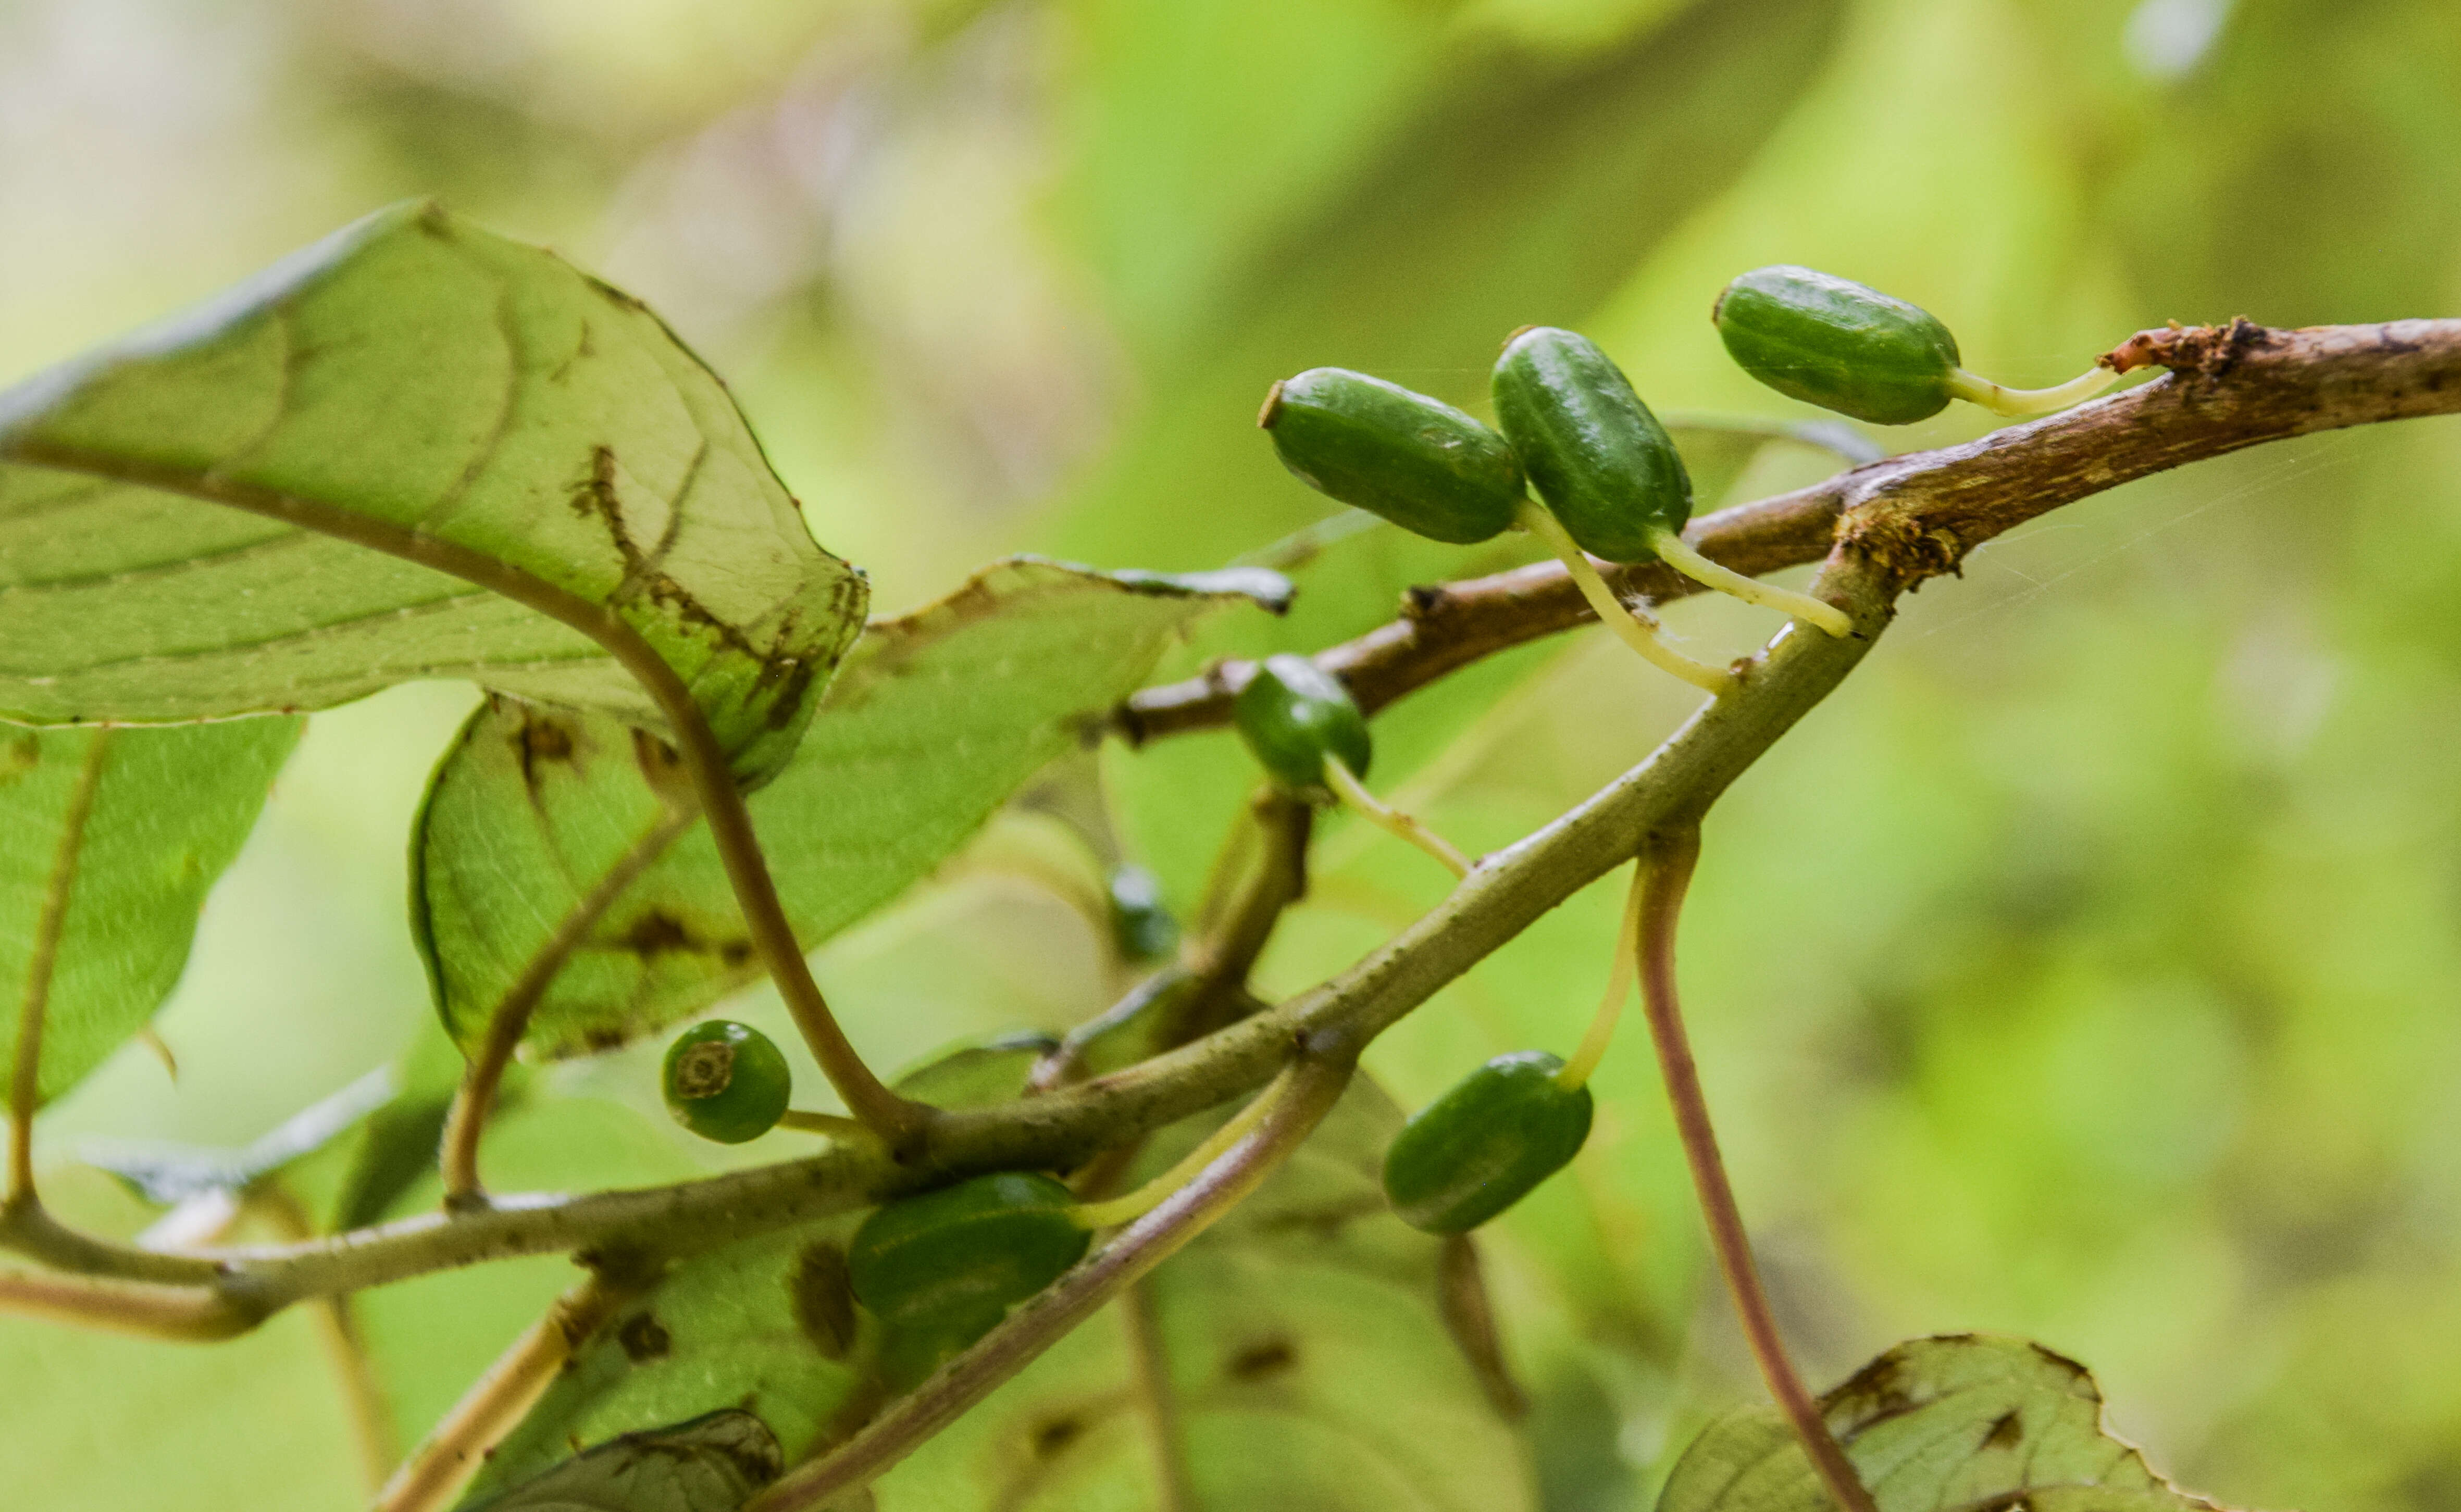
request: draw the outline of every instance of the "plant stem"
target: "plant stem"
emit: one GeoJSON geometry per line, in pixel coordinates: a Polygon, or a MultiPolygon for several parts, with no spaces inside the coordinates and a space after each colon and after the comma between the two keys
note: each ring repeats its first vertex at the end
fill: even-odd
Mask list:
{"type": "Polygon", "coordinates": [[[1459,879],[1467,877],[1473,863],[1456,847],[1414,817],[1394,808],[1376,798],[1339,757],[1329,753],[1324,757],[1324,776],[1327,786],[1350,808],[1379,827],[1431,856],[1459,879]]]}
{"type": "Polygon", "coordinates": [[[777,1127],[795,1131],[819,1135],[842,1141],[857,1138],[876,1138],[868,1127],[857,1119],[822,1112],[790,1109],[781,1116],[777,1127]]]}
{"type": "Polygon", "coordinates": [[[1075,1204],[1070,1215],[1090,1231],[1127,1224],[1154,1209],[1209,1166],[1223,1152],[1242,1139],[1265,1118],[1287,1089],[1291,1075],[1288,1070],[1165,1172],[1132,1191],[1117,1197],[1075,1204]]]}
{"type": "Polygon", "coordinates": [[[1144,1413],[1154,1466],[1157,1512],[1198,1512],[1188,1474],[1184,1431],[1150,1279],[1141,1279],[1126,1288],[1120,1311],[1137,1396],[1144,1413]]]}
{"type": "MultiPolygon", "coordinates": [[[[1974,547],[2022,523],[2134,479],[2290,437],[2461,411],[2461,318],[2270,330],[2248,322],[2142,331],[2107,354],[2114,371],[2167,366],[2170,373],[2100,403],[1958,445],[1874,460],[1793,492],[1736,504],[1693,521],[1687,539],[1724,564],[1753,576],[1822,560],[1845,533],[1899,577],[1898,588],[1953,572],[1974,547]]],[[[1398,619],[1313,656],[1370,714],[1479,659],[1584,625],[1592,614],[1563,564],[1536,563],[1481,578],[1411,591],[1398,619]]],[[[1230,660],[1196,677],[1141,691],[1115,710],[1114,724],[1133,744],[1224,725],[1254,664],[1230,660]]],[[[1606,574],[1623,591],[1661,605],[1700,589],[1699,584],[1654,561],[1606,574]]]]}
{"type": "Polygon", "coordinates": [[[433,1512],[450,1501],[479,1469],[485,1456],[519,1421],[579,1348],[643,1288],[594,1273],[563,1295],[472,1386],[377,1494],[373,1512],[433,1512]]]}
{"type": "Polygon", "coordinates": [[[0,1269],[0,1311],[107,1331],[185,1342],[210,1342],[233,1337],[253,1328],[261,1318],[207,1288],[0,1269]]]}
{"type": "Polygon", "coordinates": [[[1736,683],[1732,673],[1698,661],[1673,650],[1658,639],[1657,621],[1625,605],[1599,577],[1595,566],[1552,514],[1535,500],[1525,499],[1519,508],[1519,522],[1552,550],[1600,622],[1651,664],[1719,697],[1732,691],[1736,683]]]}
{"type": "Polygon", "coordinates": [[[1644,891],[1645,868],[1637,864],[1626,894],[1612,957],[1608,986],[1578,1048],[1552,1079],[1567,1092],[1576,1091],[1588,1082],[1611,1045],[1634,979],[1639,918],[1644,891]]]}
{"type": "Polygon", "coordinates": [[[1297,1147],[1337,1100],[1351,1075],[1356,1045],[1338,1042],[1302,1057],[1291,1067],[1287,1092],[1264,1119],[1191,1182],[1008,1317],[981,1339],[824,1457],[798,1467],[745,1504],[741,1512],[807,1512],[878,1477],[1017,1372],[1128,1285],[1140,1280],[1247,1196],[1297,1147]]]}
{"type": "Polygon", "coordinates": [[[478,1168],[479,1145],[503,1075],[525,1032],[529,1018],[571,954],[605,913],[697,816],[669,812],[648,830],[605,873],[586,896],[569,910],[490,1012],[485,1037],[477,1054],[470,1057],[447,1118],[439,1151],[444,1204],[449,1210],[483,1205],[485,1198],[478,1168]]]}
{"type": "Polygon", "coordinates": [[[1702,555],[1675,531],[1665,529],[1652,539],[1659,561],[1708,587],[1751,604],[1804,620],[1834,637],[1851,634],[1851,621],[1843,610],[1811,596],[1777,586],[1729,569],[1702,555]]]}
{"type": "Polygon", "coordinates": [[[82,853],[83,838],[113,736],[108,729],[94,732],[73,785],[32,939],[13,1055],[10,1098],[11,1121],[7,1192],[0,1203],[12,1209],[37,1203],[32,1159],[33,1126],[40,1101],[39,1071],[49,995],[54,974],[58,948],[82,853]]]}
{"type": "Polygon", "coordinates": [[[1950,395],[1980,406],[2003,416],[2022,418],[2068,408],[2104,392],[2119,380],[2121,373],[2115,367],[2099,365],[2074,379],[2053,387],[2031,390],[2009,389],[1959,368],[1953,371],[1947,385],[1950,395]]]}
{"type": "MultiPolygon", "coordinates": [[[[310,1310],[319,1342],[347,1408],[353,1440],[369,1494],[378,1494],[400,1458],[393,1417],[358,1327],[352,1293],[338,1293],[321,1299],[310,1310]]],[[[246,1194],[245,1203],[289,1238],[306,1239],[315,1231],[307,1212],[278,1176],[262,1182],[246,1194]]]]}
{"type": "Polygon", "coordinates": [[[1821,1478],[1844,1512],[1875,1512],[1874,1504],[1825,1422],[1818,1404],[1802,1382],[1787,1351],[1758,1273],[1737,1203],[1726,1176],[1681,1015],[1673,956],[1678,917],[1699,853],[1699,828],[1690,826],[1653,835],[1641,857],[1642,898],[1638,949],[1644,1005],[1666,1090],[1716,1256],[1761,1373],[1821,1478]]]}
{"type": "Polygon", "coordinates": [[[775,888],[748,812],[723,751],[683,679],[621,613],[475,549],[377,518],[217,475],[20,437],[0,450],[0,455],[24,463],[141,485],[246,511],[400,558],[487,589],[566,625],[596,642],[633,676],[667,718],[750,933],[817,1061],[851,1112],[901,1150],[912,1147],[932,1111],[901,1098],[880,1081],[845,1037],[809,969],[775,888]]]}
{"type": "Polygon", "coordinates": [[[1528,1416],[1531,1403],[1511,1373],[1498,1331],[1476,1240],[1471,1233],[1454,1233],[1443,1238],[1438,1260],[1438,1302],[1444,1324],[1491,1407],[1506,1420],[1517,1422],[1528,1416]]]}

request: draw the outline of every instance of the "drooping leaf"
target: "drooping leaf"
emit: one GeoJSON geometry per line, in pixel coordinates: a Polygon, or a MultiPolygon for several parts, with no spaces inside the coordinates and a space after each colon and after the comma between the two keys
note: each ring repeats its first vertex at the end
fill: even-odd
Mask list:
{"type": "MultiPolygon", "coordinates": [[[[853,1213],[787,1232],[742,1241],[687,1260],[661,1280],[658,1288],[591,1341],[495,1453],[472,1487],[475,1500],[565,1457],[574,1442],[588,1443],[728,1404],[755,1415],[789,1456],[800,1458],[824,1433],[845,1430],[882,1395],[872,1374],[880,1330],[857,1307],[847,1280],[845,1246],[863,1215],[853,1213]]],[[[1054,1044],[1047,1035],[1013,1034],[951,1049],[895,1079],[899,1094],[950,1108],[990,1105],[1018,1096],[1037,1058],[1054,1044]]]]}
{"type": "MultiPolygon", "coordinates": [[[[2215,1512],[2214,1503],[2175,1489],[2149,1468],[2136,1449],[2107,1433],[2099,1390],[2085,1368],[2026,1340],[1954,1334],[1912,1341],[1884,1353],[1822,1399],[1823,1414],[1882,1512],[1934,1512],[1946,1508],[2030,1508],[2037,1512],[2215,1512]]],[[[1657,1512],[1824,1512],[1834,1504],[1784,1420],[1773,1408],[1753,1406],[1732,1412],[1707,1427],[1683,1454],[1659,1499],[1657,1512]]]]}
{"type": "Polygon", "coordinates": [[[519,1426],[496,1450],[471,1490],[471,1505],[567,1458],[576,1443],[588,1444],[721,1407],[741,1409],[787,1458],[799,1458],[846,1411],[864,1386],[873,1326],[858,1312],[845,1279],[845,1244],[860,1215],[849,1215],[810,1226],[738,1242],[681,1263],[649,1296],[619,1316],[580,1352],[519,1426]]]}
{"type": "MultiPolygon", "coordinates": [[[[1191,1504],[1208,1507],[1305,1507],[1314,1512],[1506,1512],[1535,1504],[1526,1451],[1515,1429],[1498,1415],[1443,1319],[1443,1242],[1408,1229],[1388,1212],[1377,1177],[1384,1146],[1402,1120],[1389,1099],[1362,1079],[1297,1155],[1249,1200],[1147,1279],[1160,1368],[1174,1400],[1191,1504]]],[[[1115,1304],[873,1485],[881,1512],[1056,1512],[1081,1507],[1158,1507],[1150,1415],[1115,1304]]],[[[1157,1174],[1204,1133],[1209,1118],[1159,1136],[1139,1163],[1135,1180],[1157,1174]]]]}
{"type": "Polygon", "coordinates": [[[482,1503],[484,1512],[732,1512],[781,1473],[783,1462],[779,1444],[751,1413],[727,1409],[664,1429],[627,1435],[588,1450],[482,1503]]]}
{"type": "Polygon", "coordinates": [[[463,675],[518,694],[663,725],[635,681],[581,633],[460,579],[295,523],[297,504],[357,527],[429,537],[527,573],[620,615],[684,678],[743,777],[760,777],[781,761],[865,613],[862,577],[816,544],[720,383],[639,303],[536,249],[411,203],[371,215],[191,311],[0,394],[0,715],[32,723],[162,722],[332,706],[405,679],[463,675]]]}
{"type": "Polygon", "coordinates": [[[304,719],[246,719],[180,729],[42,730],[0,726],[0,1007],[8,1028],[0,1036],[0,1087],[13,1075],[19,1015],[39,982],[47,990],[38,1089],[46,1102],[77,1082],[147,1021],[181,975],[205,892],[238,852],[264,802],[273,775],[299,737],[304,719]]]}
{"type": "MultiPolygon", "coordinates": [[[[1184,577],[1096,572],[1031,558],[987,567],[947,601],[871,628],[851,654],[789,766],[749,801],[781,896],[802,942],[814,946],[886,903],[950,856],[1008,797],[1143,678],[1168,641],[1198,614],[1243,598],[1276,607],[1288,586],[1274,574],[1254,570],[1184,577]]],[[[414,926],[448,1028],[466,1048],[481,1035],[495,1005],[569,921],[591,919],[531,1020],[528,1045],[550,1056],[601,1047],[675,1020],[752,978],[758,970],[717,854],[701,827],[678,834],[655,785],[661,754],[617,721],[499,699],[476,713],[436,775],[414,839],[414,926]]]]}

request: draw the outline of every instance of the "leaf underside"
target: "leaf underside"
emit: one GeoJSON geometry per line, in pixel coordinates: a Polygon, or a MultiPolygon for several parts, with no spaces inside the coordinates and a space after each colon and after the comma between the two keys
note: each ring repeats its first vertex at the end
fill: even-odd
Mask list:
{"type": "Polygon", "coordinates": [[[0,726],[0,1089],[13,1076],[19,1015],[33,990],[40,935],[54,927],[39,1079],[40,1097],[47,1101],[72,1087],[145,1024],[181,977],[206,890],[237,854],[265,801],[272,777],[300,736],[303,719],[272,717],[171,729],[43,730],[0,726]],[[88,807],[71,844],[72,822],[81,793],[88,807]],[[47,908],[65,888],[64,907],[47,908]]]}
{"type": "MultiPolygon", "coordinates": [[[[2176,1489],[2149,1468],[2136,1449],[2106,1432],[2101,1395],[2086,1369],[2026,1340],[1954,1334],[1913,1341],[1885,1352],[1822,1400],[1827,1420],[1883,1512],[2217,1512],[2213,1503],[2176,1489]]],[[[1705,1429],[1679,1461],[1658,1503],[1658,1512],[1830,1512],[1832,1502],[1788,1427],[1771,1407],[1739,1408],[1705,1429]]]]}
{"type": "Polygon", "coordinates": [[[453,677],[657,727],[663,719],[632,679],[583,634],[464,581],[261,512],[289,501],[474,551],[621,614],[685,680],[742,775],[759,777],[782,758],[866,610],[861,575],[816,545],[721,384],[646,308],[546,253],[413,203],[371,215],[190,312],[0,393],[0,717],[28,723],[166,722],[330,707],[407,679],[453,677]]]}
{"type": "MultiPolygon", "coordinates": [[[[1402,1118],[1388,1097],[1361,1077],[1301,1151],[1252,1196],[1147,1279],[1162,1369],[1183,1437],[1180,1467],[1197,1507],[1301,1507],[1316,1512],[1513,1512],[1535,1505],[1528,1453],[1518,1431],[1496,1413],[1470,1364],[1448,1336],[1439,1303],[1441,1241],[1406,1228],[1384,1203],[1379,1176],[1383,1150],[1402,1118]]],[[[1150,1414],[1116,1303],[873,1484],[879,1512],[1067,1512],[1082,1507],[1160,1507],[1150,1414]]],[[[1218,1120],[1208,1117],[1155,1139],[1131,1180],[1157,1175],[1218,1120]]]]}
{"type": "MultiPolygon", "coordinates": [[[[1144,679],[1164,649],[1195,617],[1230,602],[1278,604],[1288,586],[1269,572],[1166,578],[1016,559],[987,567],[945,602],[871,627],[849,655],[790,763],[749,802],[797,937],[810,948],[889,901],[946,859],[1038,769],[1094,731],[1106,710],[1144,679]]],[[[721,863],[704,827],[676,834],[653,780],[662,756],[618,721],[498,698],[473,715],[435,776],[413,841],[415,929],[448,1029],[466,1049],[480,1041],[496,1005],[575,917],[590,921],[530,1020],[528,1048],[550,1056],[600,1049],[685,1016],[760,974],[721,863]],[[629,886],[610,890],[607,879],[628,865],[638,872],[629,886]]]]}
{"type": "Polygon", "coordinates": [[[727,1409],[667,1428],[620,1437],[570,1459],[484,1503],[485,1512],[734,1512],[756,1491],[777,1478],[783,1466],[779,1446],[756,1416],[727,1409]]]}
{"type": "MultiPolygon", "coordinates": [[[[1384,1205],[1376,1172],[1401,1112],[1362,1078],[1287,1167],[1148,1279],[1163,1374],[1184,1436],[1179,1465],[1200,1506],[1309,1507],[1314,1512],[1515,1512],[1534,1505],[1526,1449],[1446,1331],[1439,1300],[1441,1242],[1404,1227],[1384,1205]]],[[[769,1427],[791,1462],[844,1438],[889,1398],[878,1374],[882,1331],[845,1290],[843,1246],[860,1213],[743,1242],[689,1261],[589,1345],[490,1460],[465,1507],[556,1462],[571,1446],[724,1405],[743,1405],[769,1427]]],[[[1035,1512],[1160,1505],[1150,1413],[1115,1304],[870,1487],[878,1512],[1035,1512]]],[[[1132,1179],[1156,1175],[1219,1120],[1208,1115],[1158,1136],[1132,1179]]],[[[997,1052],[1014,1093],[1033,1056],[997,1052]]]]}

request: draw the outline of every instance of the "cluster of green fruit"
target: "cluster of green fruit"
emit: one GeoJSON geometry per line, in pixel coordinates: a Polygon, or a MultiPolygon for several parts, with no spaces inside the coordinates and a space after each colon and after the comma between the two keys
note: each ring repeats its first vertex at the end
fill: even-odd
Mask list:
{"type": "MultiPolygon", "coordinates": [[[[1518,523],[1550,542],[1602,619],[1656,663],[1719,693],[1732,679],[1658,645],[1647,622],[1621,605],[1582,554],[1623,564],[1657,560],[1709,586],[1797,616],[1831,634],[1851,633],[1851,622],[1835,606],[1747,580],[1701,558],[1680,536],[1694,504],[1688,473],[1672,440],[1617,366],[1583,335],[1552,328],[1525,328],[1509,338],[1490,374],[1496,428],[1439,400],[1361,373],[1320,367],[1273,385],[1259,416],[1285,466],[1315,489],[1440,543],[1477,543],[1518,523]]],[[[2118,377],[2105,366],[2056,389],[2013,392],[1964,372],[1953,334],[1928,311],[1846,280],[1793,266],[1744,273],[1723,291],[1711,313],[1727,351],[1752,376],[1785,394],[1872,423],[1911,424],[1961,398],[2007,415],[2043,413],[2091,396],[2118,377]]],[[[1607,996],[1572,1064],[1535,1050],[1492,1058],[1412,1118],[1388,1152],[1384,1184],[1397,1213],[1434,1233],[1466,1231],[1498,1215],[1572,1160],[1586,1139],[1594,1109],[1587,1084],[1628,990],[1634,923],[1629,909],[1607,996]]],[[[1364,774],[1371,742],[1363,717],[1339,682],[1301,657],[1278,656],[1263,662],[1236,703],[1237,725],[1265,769],[1287,786],[1307,786],[1313,770],[1364,774]]]]}
{"type": "MultiPolygon", "coordinates": [[[[1549,540],[1607,624],[1624,628],[1653,660],[1720,692],[1732,679],[1657,644],[1650,623],[1621,606],[1582,553],[1620,564],[1658,560],[1712,586],[1799,616],[1832,635],[1851,632],[1836,607],[1743,578],[1700,557],[1680,536],[1692,509],[1691,482],[1669,437],[1616,365],[1580,334],[1530,327],[1509,338],[1492,374],[1498,431],[1440,401],[1359,373],[1319,368],[1274,385],[1260,416],[1285,464],[1316,489],[1442,543],[1475,543],[1518,523],[1549,540]]],[[[1087,1203],[1047,1173],[997,1172],[883,1204],[860,1226],[846,1252],[856,1298],[931,1361],[962,1349],[1083,1258],[1093,1231],[1131,1221],[1162,1203],[1255,1124],[1275,1095],[1270,1088],[1168,1172],[1122,1198],[1087,1203]]],[[[1750,373],[1784,393],[1876,423],[1910,423],[1961,397],[2011,414],[2040,412],[2089,395],[2116,375],[2101,370],[2053,391],[2010,392],[1963,373],[1950,332],[1920,309],[1809,269],[1772,266],[1735,279],[1713,312],[1726,348],[1750,373]]],[[[1383,1182],[1395,1213],[1428,1233],[1466,1233],[1500,1214],[1573,1159],[1592,1127],[1588,1084],[1630,987],[1638,884],[1635,884],[1604,1002],[1571,1064],[1545,1051],[1513,1052],[1491,1059],[1409,1119],[1387,1151],[1383,1182]]],[[[1373,746],[1365,716],[1341,682],[1303,656],[1279,655],[1263,661],[1235,699],[1235,726],[1273,783],[1308,799],[1338,799],[1466,875],[1467,860],[1415,820],[1378,802],[1363,787],[1373,746]]],[[[715,1019],[683,1032],[664,1059],[663,1091],[675,1119],[706,1139],[740,1143],[781,1125],[826,1129],[842,1120],[790,1112],[791,1074],[778,1046],[748,1025],[715,1019]]]]}

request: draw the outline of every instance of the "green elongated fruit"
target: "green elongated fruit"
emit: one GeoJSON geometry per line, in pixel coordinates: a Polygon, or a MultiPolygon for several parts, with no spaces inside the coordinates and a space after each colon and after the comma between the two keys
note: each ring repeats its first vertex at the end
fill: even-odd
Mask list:
{"type": "Polygon", "coordinates": [[[857,1229],[847,1250],[848,1278],[857,1299],[894,1328],[940,1340],[977,1337],[999,1320],[1007,1307],[1038,1291],[1082,1257],[1091,1236],[1071,1215],[1076,1201],[1065,1185],[1044,1174],[1009,1172],[978,1177],[940,1190],[886,1203],[857,1229]]]}
{"type": "Polygon", "coordinates": [[[1592,1123],[1594,1099],[1586,1086],[1569,1092],[1555,1079],[1564,1063],[1551,1053],[1528,1050],[1489,1060],[1410,1118],[1389,1147],[1382,1177],[1386,1194],[1398,1216],[1414,1227],[1436,1234],[1466,1233],[1501,1213],[1571,1161],[1583,1145],[1592,1123]]]}
{"type": "Polygon", "coordinates": [[[1584,552],[1614,563],[1654,561],[1659,534],[1680,532],[1693,508],[1690,479],[1669,435],[1637,395],[1620,369],[1588,338],[1557,328],[1534,327],[1519,331],[1508,342],[1492,372],[1491,384],[1499,425],[1519,457],[1540,498],[1584,552]]]}
{"type": "Polygon", "coordinates": [[[1745,372],[1782,394],[1872,423],[1905,425],[1938,414],[1954,395],[1950,384],[1961,362],[1958,343],[1944,325],[1923,309],[1847,280],[1801,266],[1774,266],[1748,271],[1729,283],[1713,308],[1712,318],[1729,353],[1745,372]]]}
{"type": "Polygon", "coordinates": [[[1273,385],[1258,416],[1285,467],[1312,487],[1423,536],[1451,543],[1472,543],[1492,538],[1509,526],[1524,491],[1522,468],[1510,445],[1491,429],[1451,405],[1366,374],[1337,368],[1315,368],[1273,385]]]}
{"type": "Polygon", "coordinates": [[[705,1021],[684,1031],[672,1044],[662,1063],[662,1088],[668,1109],[676,1121],[703,1138],[725,1143],[741,1143],[770,1131],[786,1111],[792,1091],[792,1074],[781,1052],[763,1033],[740,1023],[722,1019],[705,1021]]]}
{"type": "Polygon", "coordinates": [[[1234,702],[1234,722],[1244,742],[1275,781],[1291,790],[1311,791],[1324,787],[1323,761],[1328,754],[1338,757],[1354,776],[1364,777],[1372,754],[1372,741],[1364,716],[1340,681],[1305,657],[1282,652],[1263,661],[1234,702]]]}

